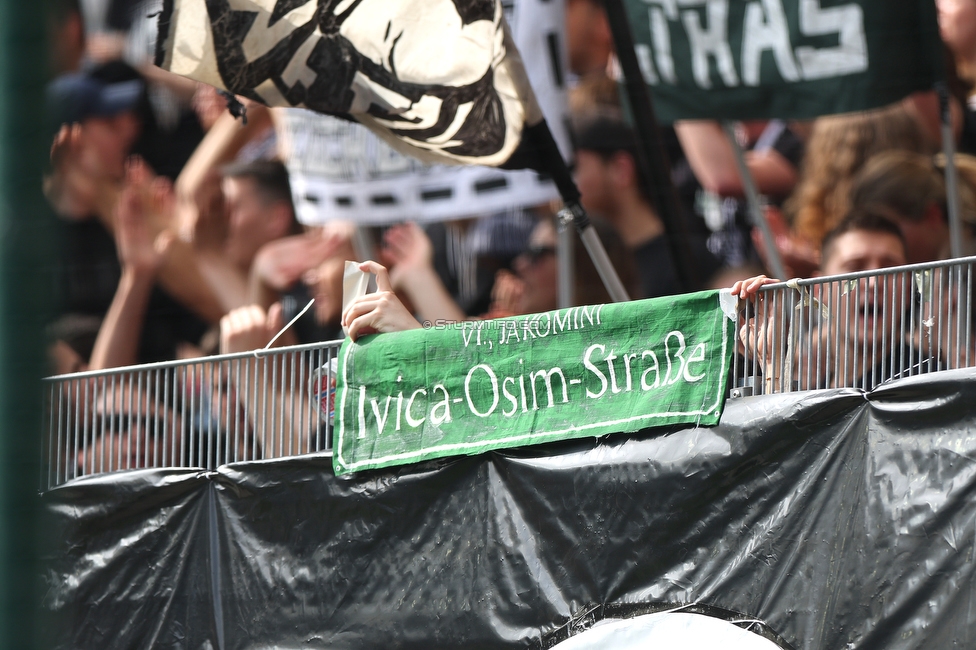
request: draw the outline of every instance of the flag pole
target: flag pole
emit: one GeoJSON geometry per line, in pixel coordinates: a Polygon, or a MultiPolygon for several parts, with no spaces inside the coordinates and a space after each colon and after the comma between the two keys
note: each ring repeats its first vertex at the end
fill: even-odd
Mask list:
{"type": "Polygon", "coordinates": [[[637,160],[645,186],[649,189],[648,195],[655,197],[656,206],[665,228],[677,278],[682,289],[687,292],[698,288],[700,279],[693,263],[694,258],[687,237],[687,230],[675,189],[671,179],[670,164],[660,134],[652,102],[637,59],[632,35],[622,0],[603,0],[618,59],[623,73],[627,97],[633,118],[638,147],[637,160]]]}
{"type": "Polygon", "coordinates": [[[962,247],[962,233],[959,204],[958,183],[958,175],[955,162],[955,149],[954,136],[951,123],[950,98],[947,83],[939,82],[936,86],[940,108],[941,136],[944,156],[946,160],[945,167],[945,176],[948,219],[950,231],[950,254],[952,258],[958,258],[963,256],[962,247]]]}
{"type": "Polygon", "coordinates": [[[776,244],[773,233],[760,204],[759,195],[753,177],[746,164],[743,150],[735,136],[734,128],[731,122],[726,121],[721,124],[732,148],[746,198],[748,211],[753,225],[760,230],[766,249],[769,270],[773,273],[774,277],[786,279],[788,277],[776,244]]]}
{"type": "Polygon", "coordinates": [[[526,135],[533,140],[537,147],[540,158],[539,167],[550,173],[564,203],[564,208],[556,215],[563,226],[574,225],[587,251],[613,302],[624,302],[630,299],[600,239],[580,201],[581,196],[568,167],[557,146],[546,121],[542,121],[526,128],[526,135]]]}
{"type": "Polygon", "coordinates": [[[574,252],[575,242],[569,226],[560,221],[557,230],[556,260],[557,264],[557,308],[564,309],[574,306],[573,291],[575,284],[574,252]]]}

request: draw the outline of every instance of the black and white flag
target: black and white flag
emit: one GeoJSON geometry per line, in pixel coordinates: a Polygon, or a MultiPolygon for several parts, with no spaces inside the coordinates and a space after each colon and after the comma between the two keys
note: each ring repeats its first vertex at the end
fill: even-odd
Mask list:
{"type": "Polygon", "coordinates": [[[543,118],[505,21],[499,0],[227,0],[165,0],[157,43],[157,64],[163,68],[272,106],[295,106],[329,114],[352,117],[375,131],[395,148],[430,163],[504,165],[519,146],[525,126],[539,123],[543,118]]]}

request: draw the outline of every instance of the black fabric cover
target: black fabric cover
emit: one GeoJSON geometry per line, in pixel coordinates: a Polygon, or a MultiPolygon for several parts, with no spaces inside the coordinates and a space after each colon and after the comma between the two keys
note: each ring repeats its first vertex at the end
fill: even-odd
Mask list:
{"type": "Polygon", "coordinates": [[[687,604],[705,612],[726,612],[760,620],[784,647],[823,649],[976,648],[976,432],[973,425],[976,371],[955,371],[902,380],[867,393],[852,389],[729,400],[720,426],[709,429],[685,428],[495,453],[337,479],[326,456],[232,465],[215,472],[148,470],[78,480],[43,496],[55,547],[45,561],[46,609],[55,648],[505,648],[550,646],[602,616],[687,604]]]}

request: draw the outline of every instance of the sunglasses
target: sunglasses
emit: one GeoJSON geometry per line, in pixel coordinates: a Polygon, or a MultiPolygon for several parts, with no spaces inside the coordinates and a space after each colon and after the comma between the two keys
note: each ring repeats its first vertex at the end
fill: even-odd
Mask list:
{"type": "Polygon", "coordinates": [[[544,258],[556,254],[556,248],[553,246],[530,246],[523,254],[528,262],[533,265],[537,263],[544,258]]]}

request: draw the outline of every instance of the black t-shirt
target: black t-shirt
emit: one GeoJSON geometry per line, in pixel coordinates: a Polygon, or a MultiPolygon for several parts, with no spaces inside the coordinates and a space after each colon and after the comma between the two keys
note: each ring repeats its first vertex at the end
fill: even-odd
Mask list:
{"type": "MultiPolygon", "coordinates": [[[[315,318],[315,309],[313,304],[298,320],[293,326],[296,337],[300,344],[305,344],[338,340],[344,338],[340,324],[320,325],[315,318]]],[[[287,324],[305,308],[311,298],[311,294],[304,283],[298,282],[281,296],[283,322],[287,324]]]]}
{"type": "MultiPolygon", "coordinates": [[[[95,217],[78,221],[57,220],[58,244],[60,252],[55,265],[54,288],[59,313],[72,313],[92,315],[103,319],[112,302],[121,277],[121,270],[113,237],[95,217]]],[[[147,309],[140,341],[138,361],[143,363],[175,359],[177,345],[181,342],[197,343],[206,330],[206,323],[175,300],[157,286],[153,290],[147,309]]]]}
{"type": "MultiPolygon", "coordinates": [[[[677,294],[681,292],[667,235],[661,235],[633,249],[633,253],[640,280],[643,297],[648,298],[677,294]]],[[[693,256],[693,265],[698,275],[699,286],[685,288],[686,291],[699,290],[720,268],[719,260],[706,249],[704,237],[692,233],[689,237],[689,247],[693,256]]]]}

